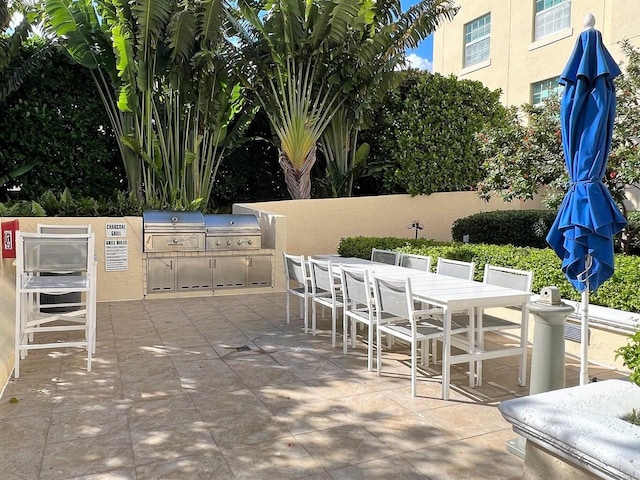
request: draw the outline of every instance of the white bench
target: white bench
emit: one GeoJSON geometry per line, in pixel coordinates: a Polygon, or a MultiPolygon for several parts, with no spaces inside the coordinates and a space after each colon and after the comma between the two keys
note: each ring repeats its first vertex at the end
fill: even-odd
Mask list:
{"type": "MultiPolygon", "coordinates": [[[[589,326],[612,332],[631,335],[640,329],[640,314],[596,305],[589,305],[588,310],[588,322],[589,326]]],[[[577,322],[581,322],[582,318],[582,303],[569,300],[562,300],[566,303],[574,307],[575,312],[568,316],[568,320],[577,322]]]]}
{"type": "MultiPolygon", "coordinates": [[[[588,308],[589,326],[611,332],[628,335],[635,334],[640,328],[640,313],[636,313],[590,304],[588,308]]],[[[567,317],[568,322],[581,323],[582,319],[582,303],[577,301],[562,299],[563,303],[574,307],[574,312],[567,317]]],[[[576,325],[569,323],[565,327],[565,338],[580,343],[579,324],[576,337],[576,325]]],[[[531,301],[537,301],[540,296],[534,295],[531,301]]]]}

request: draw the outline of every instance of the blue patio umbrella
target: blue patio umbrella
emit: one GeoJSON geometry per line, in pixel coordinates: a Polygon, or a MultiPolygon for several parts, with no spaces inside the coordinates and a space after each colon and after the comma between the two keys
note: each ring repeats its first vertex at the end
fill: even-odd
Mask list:
{"type": "Polygon", "coordinates": [[[547,241],[562,261],[562,270],[576,289],[582,293],[582,346],[580,384],[588,383],[587,358],[587,339],[589,291],[594,291],[614,273],[613,236],[625,227],[626,221],[603,182],[610,148],[616,108],[615,89],[613,79],[621,73],[619,68],[603,44],[601,33],[593,28],[595,21],[591,15],[585,22],[586,30],[581,33],[573,52],[559,80],[565,87],[561,102],[562,139],[565,159],[570,179],[570,186],[553,225],[547,237],[547,241]]]}

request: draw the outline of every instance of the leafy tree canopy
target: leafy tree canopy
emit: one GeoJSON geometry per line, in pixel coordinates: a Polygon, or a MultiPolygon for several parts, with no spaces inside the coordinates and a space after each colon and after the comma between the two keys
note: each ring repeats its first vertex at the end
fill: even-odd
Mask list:
{"type": "Polygon", "coordinates": [[[500,90],[490,91],[479,82],[458,79],[422,71],[411,70],[396,73],[402,78],[397,87],[387,93],[374,107],[370,122],[370,128],[362,133],[363,140],[371,145],[371,164],[386,165],[381,175],[386,191],[399,192],[405,191],[413,195],[447,191],[467,190],[475,186],[482,176],[479,150],[480,145],[474,135],[488,125],[494,124],[504,118],[504,109],[499,102],[500,90]]]}
{"type": "MultiPolygon", "coordinates": [[[[525,105],[510,108],[504,122],[489,127],[477,135],[482,147],[484,179],[478,183],[477,190],[484,199],[498,193],[506,201],[532,198],[535,193],[543,192],[542,200],[550,208],[557,208],[563,199],[569,183],[561,142],[560,105],[558,98],[551,98],[540,106],[525,105]]],[[[640,52],[626,41],[622,46],[627,59],[623,75],[616,79],[617,111],[610,154],[604,181],[627,217],[624,201],[627,188],[636,188],[640,180],[640,52]]],[[[627,249],[638,228],[628,227],[623,236],[624,249],[627,249]]]]}
{"type": "MultiPolygon", "coordinates": [[[[124,189],[126,185],[116,143],[107,114],[100,99],[95,93],[95,86],[91,76],[87,70],[74,63],[60,50],[51,49],[52,55],[48,62],[37,64],[16,91],[9,95],[0,108],[0,199],[7,199],[7,188],[20,186],[20,192],[10,194],[12,198],[35,199],[49,189],[60,193],[67,187],[80,196],[109,197],[115,189],[124,189]]],[[[45,40],[34,38],[22,46],[18,60],[25,59],[42,50],[45,40]]]]}

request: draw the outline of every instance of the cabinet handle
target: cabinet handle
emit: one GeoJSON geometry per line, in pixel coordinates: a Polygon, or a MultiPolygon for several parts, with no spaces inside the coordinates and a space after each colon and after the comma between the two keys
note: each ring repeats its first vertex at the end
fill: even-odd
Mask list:
{"type": "Polygon", "coordinates": [[[173,261],[171,258],[170,263],[170,269],[173,270],[173,261]]]}
{"type": "Polygon", "coordinates": [[[252,257],[249,257],[249,267],[252,267],[252,257]]]}
{"type": "Polygon", "coordinates": [[[209,262],[209,267],[211,270],[212,266],[212,260],[210,257],[209,262]]]}

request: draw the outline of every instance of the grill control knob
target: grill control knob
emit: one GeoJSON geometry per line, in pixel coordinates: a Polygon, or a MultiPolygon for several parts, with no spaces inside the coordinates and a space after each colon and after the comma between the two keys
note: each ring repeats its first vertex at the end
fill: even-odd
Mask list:
{"type": "Polygon", "coordinates": [[[252,245],[252,241],[250,238],[247,242],[248,245],[252,245]]]}
{"type": "Polygon", "coordinates": [[[219,241],[221,240],[216,240],[215,244],[217,245],[215,246],[219,246],[221,242],[219,241]]]}
{"type": "Polygon", "coordinates": [[[229,240],[227,240],[226,243],[229,247],[231,245],[231,241],[229,240]]]}
{"type": "Polygon", "coordinates": [[[175,245],[176,244],[180,242],[179,241],[177,238],[173,238],[172,241],[175,245]]]}
{"type": "Polygon", "coordinates": [[[239,246],[242,245],[243,241],[242,243],[242,240],[237,240],[237,243],[239,246]]]}

